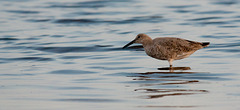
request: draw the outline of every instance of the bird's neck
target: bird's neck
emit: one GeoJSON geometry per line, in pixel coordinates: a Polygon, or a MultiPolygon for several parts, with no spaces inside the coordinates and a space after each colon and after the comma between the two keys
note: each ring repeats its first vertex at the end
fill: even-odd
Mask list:
{"type": "Polygon", "coordinates": [[[150,37],[150,39],[146,39],[142,44],[144,48],[148,46],[149,46],[153,45],[153,41],[150,37]]]}

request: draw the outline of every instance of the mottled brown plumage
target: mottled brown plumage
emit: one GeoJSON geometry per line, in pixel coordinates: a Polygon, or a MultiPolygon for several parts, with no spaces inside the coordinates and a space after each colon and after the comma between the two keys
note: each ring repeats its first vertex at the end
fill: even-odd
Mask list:
{"type": "Polygon", "coordinates": [[[123,47],[124,48],[134,43],[138,43],[142,44],[147,55],[160,60],[168,60],[171,68],[172,66],[172,61],[177,60],[179,60],[187,57],[194,53],[196,51],[202,48],[209,46],[210,43],[208,42],[202,42],[204,43],[192,41],[179,38],[170,37],[166,37],[156,38],[152,40],[148,35],[144,34],[138,34],[135,39],[123,47]]]}

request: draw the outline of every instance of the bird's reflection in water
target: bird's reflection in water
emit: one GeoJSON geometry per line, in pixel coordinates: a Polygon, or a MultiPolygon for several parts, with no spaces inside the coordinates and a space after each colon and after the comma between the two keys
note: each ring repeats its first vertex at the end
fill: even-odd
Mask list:
{"type": "MultiPolygon", "coordinates": [[[[197,94],[208,93],[208,91],[206,90],[201,90],[188,88],[187,89],[185,85],[183,89],[181,85],[193,84],[198,83],[202,83],[199,81],[201,74],[205,74],[207,73],[197,72],[193,72],[175,71],[176,69],[175,67],[175,70],[164,71],[150,72],[141,73],[137,73],[133,76],[131,77],[136,77],[132,80],[137,81],[139,81],[139,88],[138,88],[134,90],[144,94],[146,94],[138,97],[146,99],[152,99],[161,98],[169,96],[175,96],[192,95],[197,94]],[[198,78],[199,76],[199,80],[198,78]]],[[[190,68],[188,67],[180,67],[183,68],[190,68]]]]}
{"type": "Polygon", "coordinates": [[[148,99],[161,98],[167,96],[173,96],[186,95],[190,95],[202,93],[206,93],[209,91],[205,90],[196,90],[180,89],[146,89],[142,88],[144,89],[135,89],[135,91],[144,91],[146,93],[160,93],[156,95],[148,95],[141,97],[144,98],[148,99]]]}
{"type": "Polygon", "coordinates": [[[169,72],[174,72],[174,70],[191,70],[191,68],[189,67],[170,67],[172,68],[168,67],[164,67],[162,68],[158,68],[158,70],[169,70],[169,72]]]}

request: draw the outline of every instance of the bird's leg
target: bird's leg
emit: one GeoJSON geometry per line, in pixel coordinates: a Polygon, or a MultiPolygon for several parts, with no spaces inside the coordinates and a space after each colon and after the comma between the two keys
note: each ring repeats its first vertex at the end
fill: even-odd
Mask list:
{"type": "Polygon", "coordinates": [[[169,59],[168,61],[170,66],[169,65],[169,69],[172,69],[172,65],[173,59],[169,59]]]}

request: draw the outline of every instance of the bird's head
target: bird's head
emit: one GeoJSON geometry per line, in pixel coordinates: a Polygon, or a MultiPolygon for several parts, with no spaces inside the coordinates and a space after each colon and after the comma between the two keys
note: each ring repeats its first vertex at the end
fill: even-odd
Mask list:
{"type": "Polygon", "coordinates": [[[123,47],[124,48],[128,47],[129,46],[134,43],[138,43],[143,44],[147,43],[150,39],[150,42],[152,40],[148,35],[141,33],[142,34],[138,34],[133,41],[130,42],[123,47]]]}

